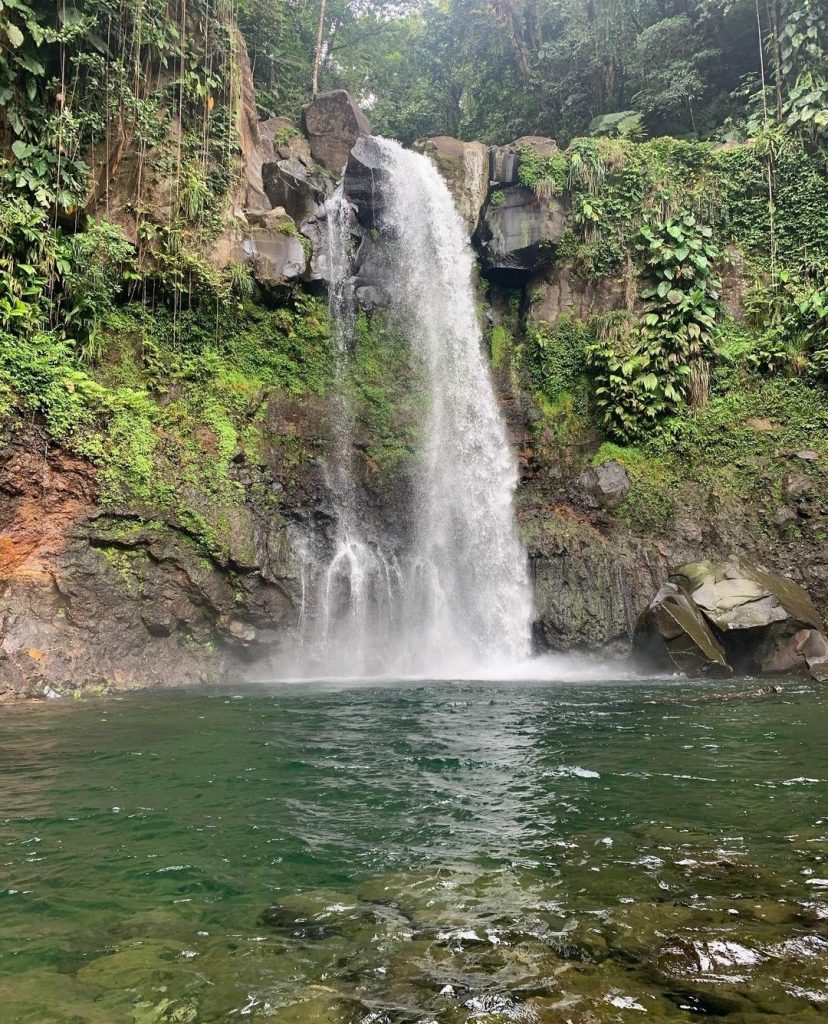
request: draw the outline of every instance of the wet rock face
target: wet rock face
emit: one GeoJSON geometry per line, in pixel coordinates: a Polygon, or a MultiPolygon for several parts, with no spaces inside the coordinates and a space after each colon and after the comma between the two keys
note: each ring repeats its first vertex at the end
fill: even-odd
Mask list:
{"type": "Polygon", "coordinates": [[[813,677],[821,680],[828,679],[828,642],[824,634],[814,629],[800,629],[790,635],[782,631],[771,632],[757,653],[762,671],[768,674],[801,673],[809,672],[813,677]]]}
{"type": "Polygon", "coordinates": [[[607,536],[590,524],[559,517],[553,509],[522,523],[535,595],[535,643],[541,649],[570,651],[608,647],[620,651],[628,651],[638,617],[666,578],[666,565],[656,546],[627,536],[607,536]]]}
{"type": "Polygon", "coordinates": [[[685,674],[696,675],[713,670],[757,671],[766,674],[809,672],[816,678],[828,676],[828,647],[823,624],[807,592],[795,582],[774,572],[735,559],[720,563],[706,561],[682,565],[671,574],[671,582],[662,589],[638,621],[636,632],[636,650],[647,659],[658,663],[668,656],[685,674]]]}
{"type": "Polygon", "coordinates": [[[564,207],[555,199],[543,201],[537,199],[532,191],[521,186],[511,185],[494,194],[501,196],[500,201],[488,203],[478,235],[479,248],[485,269],[489,271],[531,271],[542,265],[544,249],[549,248],[548,259],[552,256],[554,247],[559,243],[566,227],[564,207]]]}
{"type": "Polygon", "coordinates": [[[480,142],[463,142],[450,136],[439,136],[428,139],[417,148],[433,161],[446,182],[459,212],[465,221],[470,235],[476,229],[487,194],[489,183],[489,150],[480,142]]]}
{"type": "Polygon", "coordinates": [[[532,321],[554,325],[562,313],[584,320],[597,313],[619,310],[632,304],[630,290],[626,281],[618,276],[595,279],[582,278],[566,265],[553,264],[532,277],[528,283],[527,291],[531,297],[529,316],[532,321]]]}
{"type": "Polygon", "coordinates": [[[310,103],[304,106],[302,112],[303,125],[310,145],[310,150],[314,160],[333,173],[339,174],[345,166],[350,151],[360,136],[369,136],[372,132],[371,123],[346,91],[341,89],[319,95],[310,103]]]}
{"type": "MultiPolygon", "coordinates": [[[[254,660],[278,650],[296,624],[300,599],[299,573],[284,517],[254,502],[225,510],[231,521],[231,541],[226,554],[207,556],[174,521],[145,523],[126,509],[103,513],[97,506],[96,471],[86,463],[46,444],[46,438],[36,431],[20,431],[4,447],[5,459],[0,466],[0,701],[28,697],[39,698],[80,688],[116,689],[202,682],[247,669],[254,660]]],[[[320,479],[315,498],[309,493],[300,499],[310,510],[321,505],[324,485],[320,479]]],[[[195,508],[198,494],[188,499],[195,508]]]]}
{"type": "Polygon", "coordinates": [[[361,137],[356,142],[348,155],[343,178],[343,187],[345,194],[354,207],[359,224],[366,230],[370,231],[378,226],[382,211],[381,207],[382,189],[376,189],[376,183],[384,178],[386,172],[383,167],[382,152],[372,137],[361,137]]]}

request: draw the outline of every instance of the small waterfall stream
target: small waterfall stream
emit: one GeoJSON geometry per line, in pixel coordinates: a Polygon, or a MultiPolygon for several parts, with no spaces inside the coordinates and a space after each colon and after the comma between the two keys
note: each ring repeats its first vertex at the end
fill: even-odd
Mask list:
{"type": "Polygon", "coordinates": [[[348,361],[353,344],[356,307],[351,280],[351,260],[350,207],[340,184],[326,205],[325,259],[329,286],[329,311],[335,345],[335,384],[332,397],[332,451],[327,463],[327,481],[338,513],[333,553],[320,579],[318,601],[318,613],[313,648],[321,666],[330,672],[346,658],[348,675],[363,675],[375,669],[377,643],[396,602],[399,574],[393,561],[375,544],[371,544],[363,537],[357,504],[357,487],[354,470],[353,413],[348,394],[348,361]]]}
{"type": "Polygon", "coordinates": [[[429,160],[385,139],[372,139],[380,154],[381,171],[375,182],[383,264],[383,287],[389,312],[404,333],[424,377],[427,402],[422,427],[423,447],[413,479],[414,506],[398,510],[406,522],[407,550],[399,556],[366,537],[359,519],[353,456],[352,417],[347,397],[346,377],[355,316],[351,282],[350,207],[340,188],[328,207],[327,260],[330,280],[330,309],[336,332],[339,382],[334,402],[334,442],[327,473],[338,516],[334,552],[319,581],[317,634],[312,671],[340,675],[386,674],[470,677],[506,669],[529,656],[532,601],[525,554],[514,522],[513,499],[518,477],[483,350],[472,279],[473,257],[463,224],[444,181],[429,160]]]}

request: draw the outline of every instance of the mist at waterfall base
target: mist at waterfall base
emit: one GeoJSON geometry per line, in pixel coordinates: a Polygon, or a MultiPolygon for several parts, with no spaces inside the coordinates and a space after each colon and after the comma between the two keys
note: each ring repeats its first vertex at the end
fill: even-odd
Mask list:
{"type": "Polygon", "coordinates": [[[354,419],[345,384],[357,316],[353,284],[352,208],[341,184],[327,204],[324,260],[329,286],[329,306],[337,363],[331,407],[332,441],[325,476],[337,515],[331,554],[305,588],[312,612],[305,616],[301,650],[278,670],[281,677],[414,677],[436,679],[578,678],[595,676],[595,664],[574,658],[531,656],[532,593],[526,555],[515,522],[513,502],[518,476],[484,352],[472,278],[473,256],[464,223],[440,174],[428,159],[389,140],[373,137],[361,140],[380,167],[371,184],[381,252],[383,306],[404,335],[422,376],[425,396],[421,427],[421,450],[412,478],[412,502],[398,511],[408,541],[402,551],[366,529],[361,517],[354,463],[354,419]]]}

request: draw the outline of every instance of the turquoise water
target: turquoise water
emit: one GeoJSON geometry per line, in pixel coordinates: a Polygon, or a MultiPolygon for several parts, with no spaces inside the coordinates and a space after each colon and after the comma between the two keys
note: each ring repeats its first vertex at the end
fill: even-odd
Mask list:
{"type": "Polygon", "coordinates": [[[174,692],[4,708],[0,717],[0,1022],[135,1024],[260,1020],[332,1024],[485,1021],[690,1021],[705,1017],[745,1023],[828,1020],[828,688],[801,683],[770,694],[745,681],[722,686],[659,682],[593,685],[411,684],[346,687],[304,685],[217,692],[174,692]]]}

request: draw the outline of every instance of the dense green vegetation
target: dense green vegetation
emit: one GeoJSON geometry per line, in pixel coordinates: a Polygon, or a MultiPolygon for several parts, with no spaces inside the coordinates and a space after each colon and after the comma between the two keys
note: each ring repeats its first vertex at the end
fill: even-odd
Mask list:
{"type": "MultiPolygon", "coordinates": [[[[597,462],[615,458],[626,465],[634,486],[622,512],[632,526],[657,533],[688,499],[684,487],[696,485],[694,515],[705,515],[708,500],[717,505],[731,496],[767,509],[784,503],[787,476],[809,468],[790,464],[794,453],[805,449],[828,455],[828,407],[825,370],[828,347],[828,183],[824,151],[812,147],[791,129],[773,130],[774,202],[767,202],[767,140],[731,147],[666,139],[640,143],[623,140],[576,140],[568,150],[545,161],[525,160],[522,172],[526,184],[542,194],[569,194],[578,225],[562,243],[557,257],[584,279],[624,278],[631,301],[629,308],[580,320],[564,314],[552,327],[529,318],[522,357],[541,414],[536,425],[539,438],[578,447],[600,432],[613,440],[599,449],[597,462]]],[[[811,474],[813,493],[828,498],[820,474],[811,474]]],[[[543,286],[536,286],[531,302],[543,299],[543,286]]]]}
{"type": "MultiPolygon", "coordinates": [[[[605,134],[669,134],[697,138],[712,136],[745,137],[766,113],[819,135],[826,131],[825,11],[819,0],[774,0],[758,5],[750,0],[359,0],[326,0],[322,86],[343,85],[372,102],[372,117],[382,132],[407,140],[442,133],[503,143],[525,134],[547,134],[564,143],[591,130],[605,134]]],[[[297,7],[284,0],[275,6],[286,20],[294,10],[295,30],[271,50],[272,64],[261,68],[260,83],[266,90],[279,59],[309,82],[311,55],[320,0],[297,7]]],[[[260,34],[266,21],[261,12],[252,23],[260,34]]],[[[270,10],[273,5],[252,0],[252,9],[270,10]]]]}
{"type": "MultiPolygon", "coordinates": [[[[363,100],[379,130],[406,140],[442,131],[502,143],[522,134],[547,133],[568,146],[549,158],[521,153],[520,179],[541,201],[564,200],[572,222],[555,256],[582,279],[624,279],[631,298],[628,310],[582,321],[562,317],[554,327],[515,315],[491,337],[494,365],[507,361],[537,397],[539,432],[551,426],[558,441],[598,430],[662,482],[696,459],[724,465],[738,436],[761,461],[769,444],[824,446],[824,393],[828,383],[828,71],[825,14],[815,1],[772,0],[758,8],[748,2],[532,0],[330,0],[324,5],[281,0],[75,0],[56,7],[42,0],[0,0],[0,420],[35,416],[54,440],[98,464],[104,501],[166,511],[217,545],[219,533],[183,494],[189,482],[224,508],[240,497],[231,462],[241,452],[254,464],[268,392],[308,396],[324,392],[336,372],[323,301],[297,288],[292,294],[261,296],[243,266],[213,257],[224,236],[239,178],[239,121],[245,32],[261,115],[297,114],[310,93],[321,12],[320,87],[346,86],[363,100]],[[785,415],[782,432],[740,434],[743,419],[765,416],[763,404],[785,415]],[[743,282],[739,323],[726,313],[734,274],[743,282]]],[[[415,446],[416,392],[404,348],[381,318],[360,318],[350,389],[367,464],[385,470],[402,466],[415,446]]],[[[296,438],[283,441],[297,463],[310,454],[296,438]]]]}
{"type": "MultiPolygon", "coordinates": [[[[520,169],[521,180],[541,198],[561,197],[571,206],[573,226],[563,237],[555,257],[582,280],[623,279],[627,290],[626,309],[577,325],[583,374],[588,367],[594,386],[586,390],[604,430],[619,441],[636,442],[657,429],[671,434],[673,417],[704,406],[710,394],[710,373],[723,358],[726,306],[740,305],[750,333],[740,344],[738,360],[758,374],[792,374],[820,391],[826,383],[828,238],[828,177],[825,154],[790,128],[772,127],[748,144],[725,146],[666,138],[645,142],[600,138],[575,140],[567,150],[544,159],[525,152],[520,169]],[[767,190],[771,174],[772,200],[767,190]]],[[[528,354],[533,385],[553,404],[572,386],[562,388],[555,361],[572,361],[573,328],[568,321],[551,332],[541,324],[530,327],[528,354]]],[[[530,299],[543,299],[543,284],[530,299]]]]}

